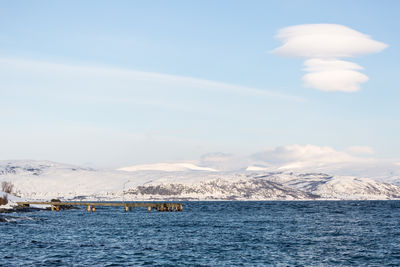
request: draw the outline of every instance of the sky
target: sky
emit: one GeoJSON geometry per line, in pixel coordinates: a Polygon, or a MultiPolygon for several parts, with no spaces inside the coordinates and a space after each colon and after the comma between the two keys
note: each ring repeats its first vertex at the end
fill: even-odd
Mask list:
{"type": "Polygon", "coordinates": [[[400,52],[399,19],[400,2],[393,1],[142,1],[7,1],[0,4],[0,159],[36,159],[108,167],[198,159],[209,153],[221,152],[236,155],[255,155],[261,151],[273,151],[280,147],[308,151],[307,147],[325,150],[361,154],[380,159],[400,158],[400,117],[398,81],[400,52]]]}

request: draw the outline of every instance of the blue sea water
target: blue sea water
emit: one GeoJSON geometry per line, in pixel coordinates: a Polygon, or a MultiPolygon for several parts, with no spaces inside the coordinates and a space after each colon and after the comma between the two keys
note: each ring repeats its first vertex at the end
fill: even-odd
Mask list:
{"type": "Polygon", "coordinates": [[[265,201],[263,202],[184,202],[184,212],[149,212],[144,208],[137,208],[132,212],[124,212],[122,207],[98,207],[94,213],[87,213],[84,209],[55,212],[41,211],[6,215],[19,218],[13,221],[0,223],[0,266],[135,266],[140,265],[177,266],[181,265],[200,266],[400,266],[400,201],[265,201]]]}

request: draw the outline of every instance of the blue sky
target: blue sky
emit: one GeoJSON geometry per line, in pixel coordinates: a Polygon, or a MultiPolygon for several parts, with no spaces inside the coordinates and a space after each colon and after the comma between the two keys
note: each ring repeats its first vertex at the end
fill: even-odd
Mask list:
{"type": "Polygon", "coordinates": [[[328,146],[340,151],[353,146],[371,147],[376,158],[399,158],[400,144],[398,75],[399,71],[400,45],[398,12],[400,5],[398,1],[120,1],[70,1],[66,2],[44,1],[7,1],[0,6],[0,85],[1,159],[42,159],[81,164],[91,164],[108,167],[150,162],[195,159],[206,153],[219,152],[247,155],[266,149],[290,144],[328,146]],[[368,35],[373,39],[389,46],[380,52],[349,59],[364,68],[361,72],[369,77],[357,92],[325,91],[304,87],[302,80],[304,59],[283,57],[270,52],[282,44],[274,37],[280,29],[290,26],[322,23],[339,24],[368,35]]]}

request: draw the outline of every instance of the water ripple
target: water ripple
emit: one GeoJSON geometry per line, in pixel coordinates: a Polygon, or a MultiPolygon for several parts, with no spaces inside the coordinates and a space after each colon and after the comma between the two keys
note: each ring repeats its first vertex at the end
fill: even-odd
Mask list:
{"type": "Polygon", "coordinates": [[[0,265],[9,266],[85,266],[89,265],[104,266],[131,266],[135,265],[172,266],[194,265],[201,266],[263,266],[267,265],[282,266],[400,266],[400,230],[398,226],[400,219],[400,201],[312,201],[274,202],[184,202],[184,212],[164,213],[148,212],[144,209],[136,209],[130,213],[126,213],[121,209],[110,207],[99,207],[95,213],[87,213],[84,209],[58,212],[34,212],[27,214],[16,214],[0,223],[0,265]]]}

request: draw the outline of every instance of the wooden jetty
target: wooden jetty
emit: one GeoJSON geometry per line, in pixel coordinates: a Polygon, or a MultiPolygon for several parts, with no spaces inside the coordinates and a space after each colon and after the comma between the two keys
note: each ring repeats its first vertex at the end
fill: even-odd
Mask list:
{"type": "Polygon", "coordinates": [[[43,201],[28,201],[24,202],[17,202],[18,206],[29,207],[32,205],[46,205],[51,206],[51,211],[59,211],[61,206],[87,206],[87,212],[95,212],[96,207],[101,206],[119,206],[124,207],[125,212],[132,211],[134,207],[147,207],[147,210],[150,212],[153,208],[160,212],[165,212],[182,211],[183,207],[181,203],[166,203],[146,202],[148,203],[140,202],[75,202],[51,201],[47,202],[43,201]]]}

